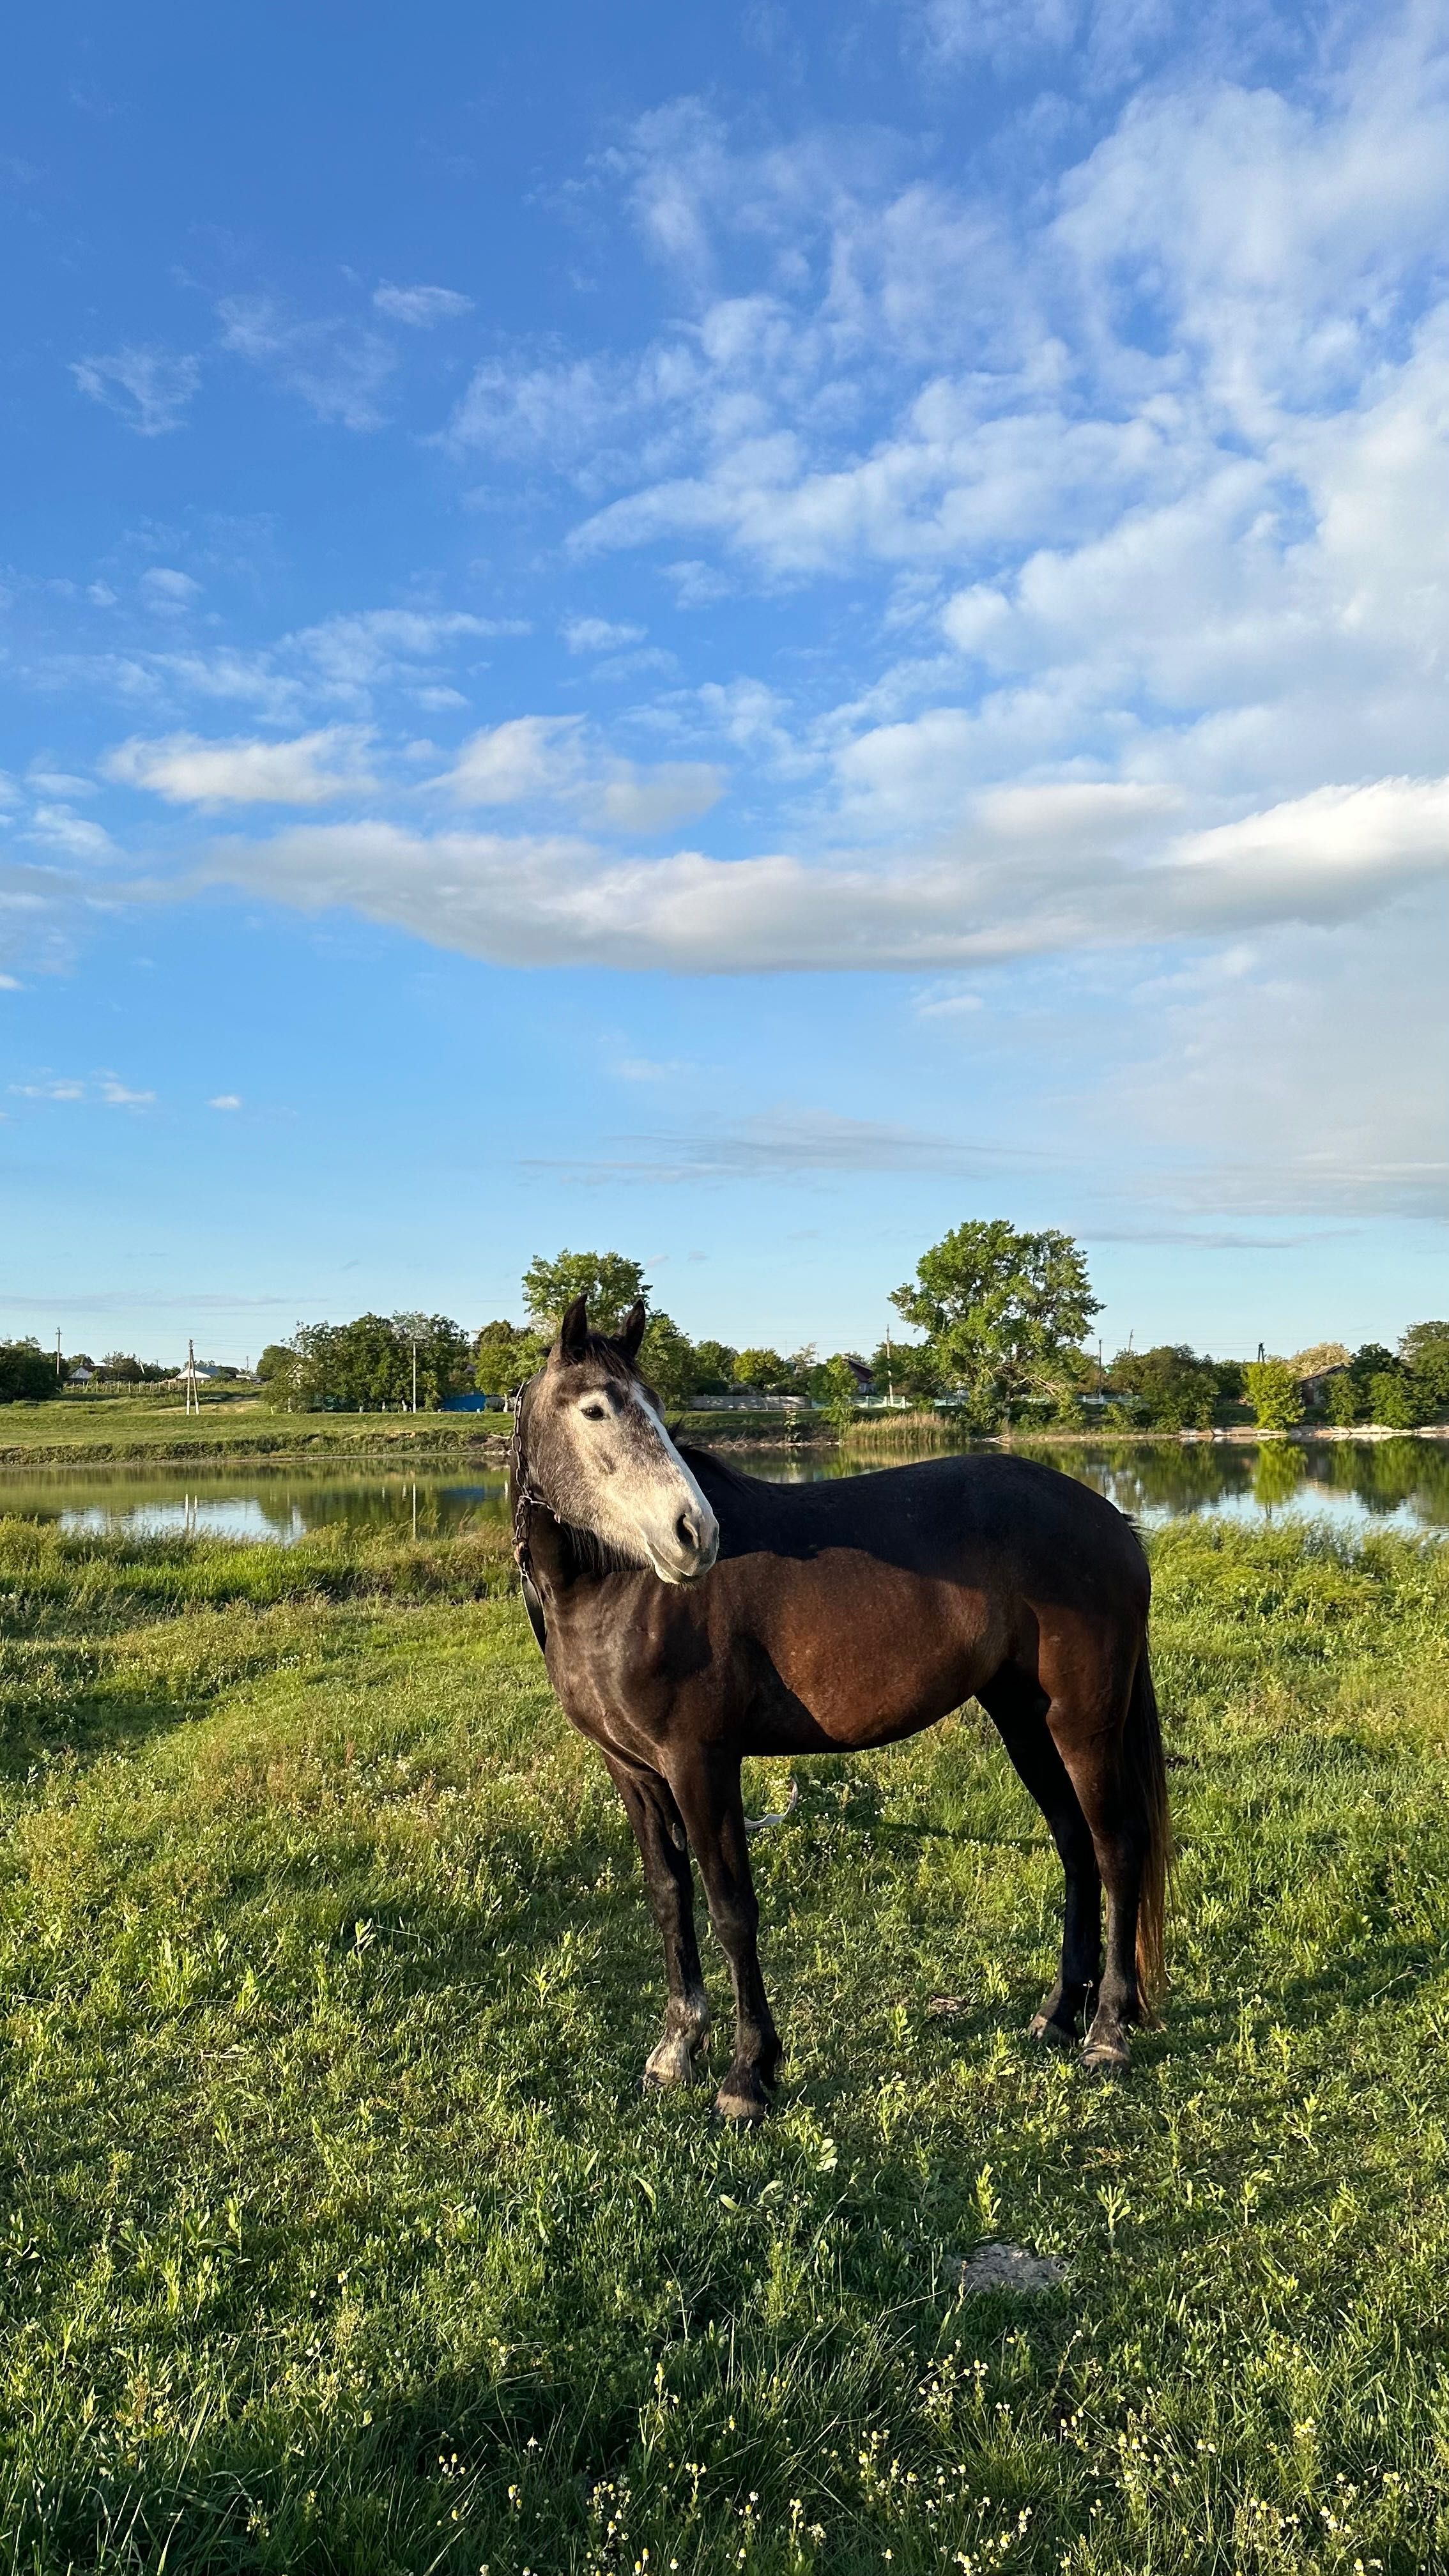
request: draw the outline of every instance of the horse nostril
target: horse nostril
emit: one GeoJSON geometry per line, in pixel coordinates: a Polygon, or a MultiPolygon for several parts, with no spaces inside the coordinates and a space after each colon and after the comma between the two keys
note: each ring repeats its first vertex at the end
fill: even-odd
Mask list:
{"type": "Polygon", "coordinates": [[[698,1525],[693,1515],[686,1510],[680,1514],[675,1525],[675,1533],[682,1547],[692,1552],[698,1553],[700,1543],[698,1525]]]}

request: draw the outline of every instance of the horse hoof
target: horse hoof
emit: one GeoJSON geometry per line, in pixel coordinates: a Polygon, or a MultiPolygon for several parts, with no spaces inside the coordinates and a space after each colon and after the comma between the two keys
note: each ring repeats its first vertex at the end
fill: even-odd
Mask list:
{"type": "Polygon", "coordinates": [[[1083,2064],[1086,2072],[1094,2077],[1109,2080],[1119,2078],[1127,2072],[1130,2061],[1128,2043],[1122,2036],[1093,2038],[1089,2036],[1083,2048],[1083,2064]]]}
{"type": "Polygon", "coordinates": [[[1052,2015],[1038,2012],[1028,2024],[1028,2035],[1034,2042],[1064,2048],[1075,2047],[1078,2035],[1075,2030],[1052,2015]]]}
{"type": "Polygon", "coordinates": [[[714,2109],[719,2120],[737,2126],[757,2124],[767,2116],[770,2106],[762,2084],[757,2076],[746,2074],[738,2077],[727,2077],[717,2093],[714,2109]]]}
{"type": "Polygon", "coordinates": [[[647,2061],[642,2080],[644,2094],[692,2085],[697,2078],[692,2050],[687,2040],[681,2037],[659,2041],[647,2061]]]}

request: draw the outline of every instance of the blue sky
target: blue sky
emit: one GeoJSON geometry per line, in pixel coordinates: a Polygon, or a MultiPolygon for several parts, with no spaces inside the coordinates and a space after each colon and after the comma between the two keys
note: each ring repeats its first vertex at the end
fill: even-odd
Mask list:
{"type": "Polygon", "coordinates": [[[541,4],[524,13],[446,7],[34,12],[12,35],[0,186],[6,245],[0,853],[0,1331],[242,1359],[301,1319],[423,1303],[475,1323],[516,1308],[524,1262],[567,1243],[633,1250],[685,1327],[745,1341],[871,1345],[919,1249],[968,1214],[1065,1225],[1087,1244],[1108,1342],[1186,1337],[1217,1352],[1385,1337],[1449,1301],[1445,896],[1449,847],[1449,9],[1176,9],[1159,0],[885,0],[706,11],[541,4]]]}

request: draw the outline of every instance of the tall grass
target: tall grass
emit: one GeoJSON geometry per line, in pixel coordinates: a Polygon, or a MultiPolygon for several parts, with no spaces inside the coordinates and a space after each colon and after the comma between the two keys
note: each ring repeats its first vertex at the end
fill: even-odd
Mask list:
{"type": "Polygon", "coordinates": [[[641,2101],[636,2079],[659,2012],[659,1970],[622,1812],[596,1760],[555,1709],[493,1533],[427,1546],[330,1536],[292,1548],[74,1540],[0,1524],[0,2002],[8,2078],[0,2114],[0,2568],[344,2576],[644,2576],[644,2571],[1065,2571],[1068,2576],[1349,2576],[1449,2564],[1445,2005],[1449,2002],[1449,1554],[1385,1538],[1354,1549],[1301,1531],[1173,1525],[1156,1540],[1156,1650],[1180,1834],[1168,2020],[1115,2091],[1026,2046],[1021,2026],[1051,1971],[1060,1873],[988,1726],[969,1712],[882,1756],[801,1763],[797,1816],[756,1845],[769,1978],[791,2054],[778,2117],[756,2136],[712,2127],[705,2094],[641,2101]],[[985,2236],[1057,2254],[1064,2284],[1036,2301],[960,2295],[960,2261],[985,2236]]]}
{"type": "Polygon", "coordinates": [[[960,1425],[933,1408],[916,1411],[888,1411],[857,1415],[843,1435],[846,1446],[885,1451],[901,1450],[917,1456],[923,1447],[946,1449],[960,1446],[964,1435],[960,1425]]]}

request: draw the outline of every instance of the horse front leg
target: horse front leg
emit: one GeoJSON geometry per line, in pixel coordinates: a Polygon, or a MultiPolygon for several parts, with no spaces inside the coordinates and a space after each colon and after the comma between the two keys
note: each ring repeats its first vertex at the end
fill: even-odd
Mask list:
{"type": "Polygon", "coordinates": [[[740,1783],[740,1757],[704,1750],[687,1753],[671,1768],[671,1783],[705,1886],[712,1924],[728,1961],[734,1991],[735,2055],[716,2096],[716,2110],[723,2119],[740,2122],[759,2121],[769,2109],[768,2088],[775,2084],[783,2052],[764,1987],[757,1946],[759,1910],[751,1875],[740,1783]]]}
{"type": "Polygon", "coordinates": [[[648,2090],[691,2084],[695,2079],[695,2060],[707,2033],[709,2013],[695,1931],[692,1878],[684,1825],[668,1783],[657,1773],[606,1754],[606,1764],[620,1792],[639,1847],[647,1895],[664,1945],[668,1993],[662,2034],[646,2062],[642,2084],[648,2090]]]}

